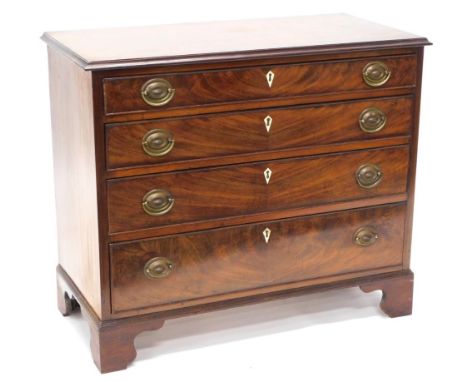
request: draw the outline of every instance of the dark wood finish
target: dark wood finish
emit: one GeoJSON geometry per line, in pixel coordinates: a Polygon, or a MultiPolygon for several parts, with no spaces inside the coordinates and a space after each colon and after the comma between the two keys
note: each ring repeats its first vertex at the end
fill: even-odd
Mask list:
{"type": "Polygon", "coordinates": [[[311,104],[353,100],[382,97],[403,96],[415,94],[415,86],[406,86],[395,88],[376,88],[343,92],[335,92],[298,96],[286,98],[280,97],[276,98],[252,100],[247,102],[236,102],[217,104],[198,105],[197,107],[166,109],[148,110],[136,113],[124,114],[104,115],[103,120],[107,123],[119,123],[144,120],[199,115],[226,112],[235,112],[266,108],[280,107],[311,104]]]}
{"type": "Polygon", "coordinates": [[[133,240],[137,240],[159,236],[223,227],[273,220],[330,212],[388,204],[403,202],[407,200],[407,193],[372,197],[362,199],[358,199],[299,208],[292,208],[285,210],[278,210],[254,214],[255,215],[245,215],[211,220],[177,224],[150,228],[133,231],[115,233],[109,235],[111,242],[119,242],[133,240]]]}
{"type": "Polygon", "coordinates": [[[101,373],[105,373],[124,369],[136,358],[136,350],[134,344],[134,340],[137,335],[143,331],[160,329],[164,325],[164,320],[158,319],[147,319],[103,321],[96,315],[94,310],[88,303],[68,274],[67,274],[59,264],[57,267],[57,286],[59,301],[59,311],[64,315],[68,315],[80,309],[90,328],[90,346],[93,359],[101,373]],[[59,297],[66,296],[73,304],[64,312],[63,302],[59,297]]]}
{"type": "Polygon", "coordinates": [[[201,168],[207,168],[225,165],[240,164],[253,162],[292,158],[352,151],[405,145],[410,143],[411,136],[404,136],[370,139],[364,139],[343,143],[336,143],[303,147],[275,150],[254,152],[243,154],[229,155],[213,158],[204,158],[140,166],[108,170],[104,176],[108,179],[160,173],[201,168]]]}
{"type": "Polygon", "coordinates": [[[68,316],[74,312],[80,309],[80,307],[76,299],[70,292],[65,289],[65,285],[61,279],[59,274],[57,274],[57,305],[58,309],[63,316],[68,316]]]}
{"type": "Polygon", "coordinates": [[[363,290],[383,290],[382,307],[391,317],[411,313],[412,275],[409,266],[415,178],[423,48],[428,40],[343,15],[321,17],[77,32],[46,33],[43,38],[48,41],[59,235],[59,258],[57,286],[57,306],[64,316],[80,310],[90,323],[92,353],[98,367],[104,372],[123,369],[136,355],[132,340],[142,331],[160,328],[166,319],[333,288],[361,286],[363,290]],[[143,133],[158,126],[177,132],[174,152],[158,161],[141,156],[139,144],[143,133]],[[177,194],[174,210],[162,217],[142,216],[141,196],[158,182],[177,194]],[[169,78],[176,86],[176,96],[166,107],[152,107],[141,103],[140,87],[144,80],[156,77],[169,78]],[[362,134],[357,125],[358,105],[389,105],[387,128],[373,135],[362,134]],[[177,267],[166,279],[147,280],[139,270],[149,250],[167,252],[177,267]],[[358,248],[350,242],[350,226],[369,221],[388,230],[372,247],[358,248]],[[374,189],[358,190],[354,175],[358,163],[373,159],[383,168],[384,180],[374,189]],[[361,70],[369,61],[384,61],[392,68],[392,79],[380,89],[364,85],[361,70]],[[272,231],[269,243],[254,240],[266,223],[272,231]],[[264,112],[273,113],[274,122],[267,136],[262,121],[264,112]],[[269,186],[264,183],[263,172],[267,165],[274,171],[269,186]],[[273,87],[269,88],[264,74],[269,70],[276,72],[273,87]],[[166,294],[160,295],[151,281],[162,281],[166,294]],[[150,37],[163,31],[174,31],[161,40],[150,37]],[[311,266],[299,268],[299,257],[311,266]],[[216,271],[206,278],[202,268],[216,271]],[[170,288],[169,281],[178,277],[180,281],[170,288]]]}
{"type": "Polygon", "coordinates": [[[290,54],[264,55],[257,58],[245,56],[241,59],[225,60],[220,60],[215,62],[195,61],[189,61],[182,63],[175,63],[168,65],[138,65],[127,67],[123,70],[119,68],[112,67],[105,70],[93,71],[93,73],[100,75],[102,79],[114,77],[126,77],[136,75],[153,75],[159,73],[163,74],[168,72],[168,68],[174,73],[179,73],[223,69],[249,67],[311,62],[319,62],[331,60],[337,60],[361,58],[372,58],[415,54],[418,48],[412,44],[412,47],[394,47],[378,49],[367,49],[364,47],[361,49],[344,50],[331,52],[327,51],[315,53],[291,55],[290,54]]]}
{"type": "MultiPolygon", "coordinates": [[[[113,362],[107,362],[106,369],[102,369],[103,363],[95,362],[102,372],[107,372],[125,369],[127,365],[135,356],[134,350],[129,345],[134,339],[138,331],[157,329],[161,328],[164,320],[174,318],[252,304],[281,298],[285,298],[309,293],[320,292],[332,289],[352,287],[377,283],[381,285],[386,282],[390,285],[392,280],[401,280],[413,274],[409,271],[398,271],[376,275],[358,276],[350,279],[338,280],[331,282],[324,281],[320,284],[312,285],[295,285],[287,289],[273,290],[255,295],[247,296],[197,305],[184,307],[150,314],[101,321],[97,316],[76,287],[71,279],[59,265],[56,271],[63,288],[67,290],[69,294],[75,296],[81,307],[81,311],[90,325],[92,334],[94,327],[104,326],[113,328],[114,333],[109,339],[123,337],[129,341],[114,341],[114,345],[120,348],[112,350],[112,354],[121,354],[120,358],[113,358],[113,362]]],[[[93,358],[97,351],[92,349],[93,358]]],[[[91,337],[91,345],[95,341],[91,337]]]]}
{"type": "Polygon", "coordinates": [[[389,316],[393,318],[412,314],[413,286],[414,277],[412,272],[408,272],[408,273],[396,278],[381,280],[377,280],[361,284],[360,287],[363,292],[371,292],[377,290],[382,290],[382,299],[380,305],[381,309],[389,316]]]}
{"type": "Polygon", "coordinates": [[[388,267],[401,265],[402,259],[405,205],[376,208],[268,222],[258,224],[164,237],[159,239],[111,245],[111,265],[112,309],[117,312],[153,306],[153,311],[170,309],[176,302],[181,306],[194,305],[207,300],[212,296],[227,298],[234,293],[254,294],[263,287],[278,285],[288,288],[288,283],[317,278],[345,274],[352,278],[354,272],[374,269],[380,274],[388,267]],[[143,272],[145,264],[154,257],[164,257],[173,262],[174,268],[168,276],[158,279],[149,279],[143,272]],[[380,236],[375,243],[368,247],[362,247],[353,242],[353,234],[359,227],[373,225],[380,236]],[[268,228],[271,232],[267,243],[263,231],[268,228]]]}
{"type": "Polygon", "coordinates": [[[410,266],[411,248],[412,237],[413,217],[415,193],[416,181],[417,154],[418,148],[419,122],[421,94],[423,67],[423,58],[424,52],[422,48],[418,50],[418,66],[416,94],[416,101],[413,106],[414,107],[413,114],[413,131],[410,149],[410,163],[408,179],[408,191],[409,207],[407,211],[407,215],[405,224],[406,228],[404,244],[404,267],[408,270],[410,266]]]}
{"type": "Polygon", "coordinates": [[[98,233],[100,239],[99,244],[99,261],[101,284],[101,320],[106,320],[111,317],[110,281],[109,277],[108,230],[107,192],[106,169],[105,146],[105,131],[102,111],[103,107],[102,79],[94,72],[92,72],[93,106],[94,116],[94,138],[97,149],[95,155],[96,168],[97,202],[97,211],[99,220],[98,233]]]}
{"type": "MultiPolygon", "coordinates": [[[[372,50],[356,50],[339,53],[328,54],[272,56],[259,59],[253,59],[245,58],[234,62],[228,61],[221,61],[214,63],[198,63],[189,65],[153,66],[128,68],[121,70],[93,71],[94,77],[103,81],[107,78],[149,75],[154,76],[161,74],[167,74],[169,68],[172,73],[200,72],[209,70],[230,69],[234,64],[237,69],[261,66],[265,67],[274,65],[285,64],[321,62],[330,60],[361,59],[377,60],[381,57],[415,55],[417,50],[413,48],[400,48],[398,49],[372,50]]],[[[105,121],[109,123],[129,121],[138,121],[142,119],[149,119],[219,112],[247,110],[255,108],[261,108],[307,104],[350,100],[359,98],[363,99],[372,97],[395,96],[415,93],[415,86],[398,88],[378,88],[362,90],[354,90],[350,92],[344,92],[308,95],[291,98],[274,98],[263,100],[252,100],[247,103],[231,103],[216,105],[200,106],[188,109],[182,108],[167,110],[160,109],[138,113],[109,115],[103,117],[105,121]]]]}
{"type": "Polygon", "coordinates": [[[180,162],[188,162],[194,159],[208,159],[262,152],[357,141],[409,135],[412,122],[412,97],[405,97],[321,104],[317,105],[257,110],[245,112],[208,115],[197,117],[191,117],[107,125],[107,166],[111,169],[141,165],[180,162]],[[144,135],[155,129],[161,129],[172,134],[175,143],[171,151],[165,155],[157,157],[149,155],[143,150],[142,143],[144,135]],[[387,122],[383,130],[373,133],[367,133],[359,128],[359,116],[365,109],[375,106],[387,115],[387,122]],[[267,116],[271,117],[271,127],[267,131],[264,120],[267,116]]]}
{"type": "Polygon", "coordinates": [[[251,165],[234,166],[203,170],[190,171],[109,181],[108,191],[109,211],[109,229],[111,233],[121,232],[186,222],[201,221],[226,217],[260,213],[275,210],[304,207],[347,200],[402,193],[406,191],[406,182],[408,163],[408,147],[389,148],[352,153],[258,163],[251,165]],[[167,214],[160,216],[149,216],[142,208],[142,200],[145,194],[153,189],[164,189],[169,191],[175,200],[174,207],[167,214]],[[384,174],[384,179],[376,187],[369,189],[361,188],[356,182],[355,173],[358,168],[367,163],[373,163],[380,166],[384,174]],[[271,169],[272,175],[269,184],[265,181],[264,172],[267,168],[271,169]]]}
{"type": "MultiPolygon", "coordinates": [[[[55,191],[57,215],[59,262],[70,275],[78,286],[88,298],[90,304],[98,316],[102,318],[100,267],[99,262],[99,252],[98,219],[96,193],[96,174],[93,111],[93,97],[91,73],[85,72],[61,54],[52,49],[48,49],[49,59],[51,115],[54,157],[55,191]]],[[[103,151],[101,146],[98,150],[103,151]]]]}
{"type": "Polygon", "coordinates": [[[45,33],[42,38],[48,43],[60,49],[85,69],[101,69],[131,67],[142,65],[167,65],[191,62],[207,62],[297,55],[349,51],[418,46],[430,44],[425,38],[343,14],[267,19],[231,21],[127,28],[119,28],[45,33]]]}
{"type": "Polygon", "coordinates": [[[96,365],[102,373],[125,369],[136,357],[136,350],[134,344],[134,340],[137,335],[144,331],[161,329],[165,321],[159,320],[141,320],[130,323],[116,323],[116,325],[102,325],[94,321],[90,323],[90,331],[91,339],[90,343],[93,359],[96,365]]]}
{"type": "MultiPolygon", "coordinates": [[[[339,92],[361,90],[366,90],[370,88],[363,80],[362,72],[369,59],[342,61],[330,61],[319,63],[295,64],[273,66],[178,74],[158,74],[157,78],[168,80],[175,90],[174,98],[165,106],[152,106],[147,104],[141,96],[141,89],[144,84],[156,76],[145,76],[129,78],[110,78],[104,80],[105,113],[109,115],[123,113],[137,113],[147,110],[167,110],[205,105],[218,104],[279,97],[284,98],[310,94],[321,94],[331,92],[339,92]],[[273,83],[270,88],[265,75],[271,70],[275,74],[273,83]]],[[[416,81],[416,57],[412,55],[397,57],[382,57],[378,60],[385,63],[391,71],[391,76],[387,83],[379,88],[393,88],[414,86],[416,81]]]]}

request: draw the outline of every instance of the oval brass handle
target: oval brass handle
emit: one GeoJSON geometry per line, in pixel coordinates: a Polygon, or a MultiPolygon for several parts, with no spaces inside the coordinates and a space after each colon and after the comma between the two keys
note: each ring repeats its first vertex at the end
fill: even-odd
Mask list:
{"type": "Polygon", "coordinates": [[[153,129],[145,134],[142,141],[142,146],[144,151],[149,155],[155,157],[163,156],[169,153],[173,148],[175,142],[172,133],[166,130],[162,129],[153,129]]]}
{"type": "Polygon", "coordinates": [[[152,106],[163,106],[171,101],[175,94],[175,89],[171,86],[170,82],[164,79],[160,78],[156,78],[148,81],[142,86],[141,91],[141,95],[144,101],[148,104],[152,106]]]}
{"type": "Polygon", "coordinates": [[[354,233],[353,238],[354,243],[360,246],[362,246],[366,247],[371,245],[375,243],[379,237],[378,234],[374,228],[370,226],[363,226],[365,227],[361,227],[354,233]]]}
{"type": "Polygon", "coordinates": [[[382,62],[378,61],[370,62],[364,67],[362,74],[364,81],[366,84],[372,87],[378,87],[384,85],[389,79],[391,75],[391,71],[388,69],[387,65],[382,62]]]}
{"type": "Polygon", "coordinates": [[[367,133],[373,133],[377,132],[381,130],[385,127],[387,120],[386,114],[378,108],[374,107],[371,107],[364,109],[360,115],[359,120],[360,129],[367,133]]]}
{"type": "Polygon", "coordinates": [[[356,172],[355,176],[358,183],[360,187],[365,188],[372,188],[378,185],[381,181],[383,177],[383,174],[379,166],[372,164],[366,164],[359,167],[356,172]]]}
{"type": "Polygon", "coordinates": [[[143,198],[142,205],[144,211],[148,214],[154,216],[158,216],[163,215],[169,212],[173,208],[174,204],[174,199],[172,195],[169,191],[162,189],[153,189],[146,194],[143,198]]]}
{"type": "Polygon", "coordinates": [[[174,268],[174,263],[170,260],[164,257],[155,257],[146,262],[144,269],[144,273],[147,277],[152,279],[155,278],[162,278],[167,276],[171,273],[174,268]]]}

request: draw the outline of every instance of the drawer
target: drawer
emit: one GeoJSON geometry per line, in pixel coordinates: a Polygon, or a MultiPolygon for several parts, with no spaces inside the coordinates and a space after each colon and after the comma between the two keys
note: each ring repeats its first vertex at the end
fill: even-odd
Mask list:
{"type": "Polygon", "coordinates": [[[185,171],[113,180],[108,181],[109,233],[121,232],[174,224],[207,220],[324,204],[347,200],[402,193],[406,192],[409,151],[407,145],[389,148],[265,162],[257,162],[253,164],[185,171]]]}
{"type": "Polygon", "coordinates": [[[151,308],[156,311],[176,306],[190,305],[233,297],[253,295],[273,285],[277,289],[293,288],[293,282],[312,283],[314,279],[330,277],[352,278],[356,273],[365,271],[369,274],[385,272],[389,267],[401,267],[404,227],[405,204],[364,209],[254,224],[132,242],[110,245],[110,260],[112,308],[114,313],[135,309],[151,308]]]}
{"type": "Polygon", "coordinates": [[[413,97],[396,97],[384,99],[376,99],[295,107],[266,109],[255,111],[208,115],[195,117],[166,119],[140,122],[107,125],[107,165],[109,169],[193,160],[205,158],[213,158],[294,148],[355,141],[357,140],[409,135],[412,123],[413,97]]]}
{"type": "Polygon", "coordinates": [[[404,56],[384,57],[376,59],[360,59],[258,67],[223,70],[212,70],[201,72],[159,74],[128,77],[117,77],[104,79],[103,84],[105,113],[108,115],[178,108],[183,108],[253,100],[290,97],[337,92],[414,86],[416,82],[416,55],[406,55],[404,56]]]}

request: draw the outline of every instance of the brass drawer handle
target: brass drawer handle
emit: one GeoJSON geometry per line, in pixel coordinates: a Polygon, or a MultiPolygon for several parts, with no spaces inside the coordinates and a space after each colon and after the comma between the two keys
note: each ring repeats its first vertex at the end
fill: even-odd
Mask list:
{"type": "Polygon", "coordinates": [[[375,243],[379,237],[378,234],[374,228],[370,226],[363,226],[365,227],[361,227],[354,233],[353,238],[354,243],[360,246],[366,247],[371,245],[375,243]]]}
{"type": "Polygon", "coordinates": [[[361,130],[367,133],[373,133],[377,132],[381,130],[385,127],[387,120],[386,114],[378,108],[374,107],[370,107],[365,109],[364,109],[360,115],[359,119],[359,123],[361,130]]]}
{"type": "Polygon", "coordinates": [[[141,90],[141,95],[144,101],[148,104],[152,106],[161,106],[165,105],[171,101],[175,94],[175,89],[171,85],[169,81],[159,78],[148,80],[142,87],[141,90]]]}
{"type": "Polygon", "coordinates": [[[145,134],[142,141],[142,146],[144,151],[149,155],[155,157],[163,156],[167,154],[171,151],[174,146],[174,139],[172,133],[166,130],[162,129],[153,129],[145,134]]]}
{"type": "Polygon", "coordinates": [[[356,172],[355,176],[358,183],[360,187],[369,189],[374,187],[378,185],[381,181],[383,177],[383,174],[379,166],[372,164],[366,164],[359,167],[356,172]]]}
{"type": "Polygon", "coordinates": [[[389,80],[392,72],[388,69],[387,65],[382,62],[378,61],[370,62],[364,67],[362,74],[364,80],[367,85],[373,87],[378,87],[383,85],[389,80]]]}
{"type": "Polygon", "coordinates": [[[143,198],[142,205],[144,211],[148,214],[154,216],[158,216],[163,215],[169,212],[173,208],[174,204],[174,199],[172,195],[169,191],[162,189],[153,189],[146,194],[143,198]]]}
{"type": "Polygon", "coordinates": [[[144,273],[147,277],[152,279],[156,278],[160,278],[167,277],[171,273],[174,268],[174,263],[170,260],[164,257],[154,257],[147,262],[144,267],[144,273]]]}

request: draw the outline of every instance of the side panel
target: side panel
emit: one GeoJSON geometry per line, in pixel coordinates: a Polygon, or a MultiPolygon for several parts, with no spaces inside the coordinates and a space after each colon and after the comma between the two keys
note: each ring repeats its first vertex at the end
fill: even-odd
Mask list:
{"type": "Polygon", "coordinates": [[[59,263],[72,279],[98,316],[102,318],[99,258],[98,216],[93,108],[92,74],[83,70],[76,64],[54,49],[48,47],[51,107],[51,114],[53,138],[54,162],[59,254],[59,263]]]}
{"type": "Polygon", "coordinates": [[[408,202],[407,215],[405,223],[405,237],[403,261],[403,265],[404,269],[410,269],[410,264],[412,233],[413,217],[415,194],[416,168],[417,162],[418,141],[419,133],[419,123],[420,107],[422,82],[423,62],[424,48],[422,47],[418,49],[417,58],[418,62],[417,63],[418,67],[416,89],[416,94],[414,103],[413,118],[412,139],[410,147],[410,161],[407,186],[408,202]]]}

